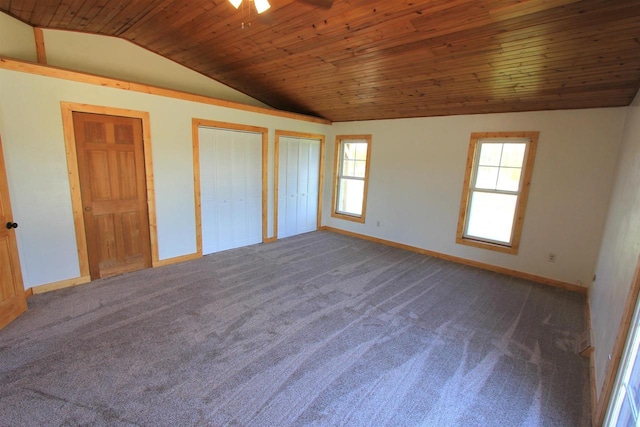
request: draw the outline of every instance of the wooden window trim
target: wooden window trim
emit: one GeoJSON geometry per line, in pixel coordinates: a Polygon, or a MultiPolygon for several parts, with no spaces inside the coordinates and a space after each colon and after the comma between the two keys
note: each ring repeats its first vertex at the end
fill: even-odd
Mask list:
{"type": "Polygon", "coordinates": [[[472,133],[469,146],[459,214],[456,238],[456,243],[515,255],[518,253],[531,180],[539,133],[535,130],[525,132],[494,132],[472,133]],[[470,186],[473,172],[476,150],[479,141],[483,139],[511,139],[514,138],[525,138],[530,140],[523,168],[523,177],[522,188],[519,195],[515,213],[515,219],[512,234],[512,245],[504,245],[496,243],[491,243],[476,239],[465,237],[464,232],[470,200],[470,186]]]}
{"type": "Polygon", "coordinates": [[[334,155],[334,165],[333,188],[332,202],[331,217],[361,223],[365,223],[367,202],[369,176],[370,172],[370,163],[372,147],[372,134],[362,134],[360,135],[336,135],[334,155]],[[339,179],[340,154],[340,150],[343,140],[359,140],[366,140],[367,144],[367,153],[365,169],[364,186],[364,190],[362,206],[362,214],[359,216],[337,212],[337,203],[339,179]]]}

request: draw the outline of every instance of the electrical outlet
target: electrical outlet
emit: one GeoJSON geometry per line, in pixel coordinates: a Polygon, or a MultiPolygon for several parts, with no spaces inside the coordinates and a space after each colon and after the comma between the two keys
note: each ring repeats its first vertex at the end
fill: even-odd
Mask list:
{"type": "Polygon", "coordinates": [[[556,262],[556,259],[557,257],[555,253],[549,252],[547,255],[547,262],[554,263],[556,262]]]}

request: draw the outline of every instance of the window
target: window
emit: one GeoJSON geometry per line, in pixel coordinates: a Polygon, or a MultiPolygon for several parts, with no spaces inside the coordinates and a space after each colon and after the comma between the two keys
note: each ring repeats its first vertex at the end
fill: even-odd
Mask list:
{"type": "Polygon", "coordinates": [[[365,223],[366,202],[371,148],[371,135],[336,136],[336,146],[334,167],[335,173],[332,212],[333,217],[365,223]]]}
{"type": "Polygon", "coordinates": [[[640,335],[638,329],[637,313],[636,315],[628,346],[623,357],[622,368],[616,381],[608,413],[608,418],[604,425],[611,426],[637,426],[640,419],[640,354],[638,351],[640,343],[640,335]]]}
{"type": "Polygon", "coordinates": [[[517,254],[538,137],[538,132],[500,132],[498,133],[472,133],[469,149],[459,219],[456,242],[473,246],[509,253],[517,254]]]}

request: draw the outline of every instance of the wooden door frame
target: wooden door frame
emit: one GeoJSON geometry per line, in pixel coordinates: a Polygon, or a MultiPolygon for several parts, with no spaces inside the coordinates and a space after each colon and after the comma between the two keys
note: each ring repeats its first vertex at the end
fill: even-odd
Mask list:
{"type": "Polygon", "coordinates": [[[324,162],[325,140],[325,136],[320,134],[316,134],[282,130],[275,130],[274,173],[274,239],[278,239],[278,206],[279,184],[279,153],[280,137],[290,137],[303,139],[318,140],[320,141],[319,175],[317,209],[317,229],[321,229],[323,191],[324,185],[324,162]]]}
{"type": "MultiPolygon", "coordinates": [[[[14,236],[8,236],[9,240],[9,256],[13,257],[14,269],[14,279],[17,289],[17,295],[14,297],[18,300],[16,305],[7,305],[13,309],[6,313],[0,311],[0,328],[2,328],[14,320],[27,309],[26,298],[26,294],[24,288],[24,284],[19,256],[19,251],[17,245],[17,237],[13,230],[14,236]]],[[[1,135],[0,137],[0,185],[6,190],[4,211],[11,214],[11,221],[14,221],[10,197],[7,173],[1,135]]],[[[0,226],[5,226],[5,224],[0,224],[0,226]]]]}
{"type": "MultiPolygon", "coordinates": [[[[621,366],[623,356],[628,342],[631,325],[637,306],[640,302],[640,255],[638,256],[633,278],[631,282],[617,334],[611,354],[611,362],[607,367],[605,371],[605,377],[601,388],[600,397],[595,403],[595,414],[594,425],[602,425],[606,416],[614,390],[614,386],[621,366]]],[[[593,352],[590,357],[595,357],[593,352]]],[[[595,381],[595,376],[591,381],[595,381]]]]}
{"type": "Polygon", "coordinates": [[[142,134],[148,213],[152,266],[155,267],[159,265],[159,258],[155,201],[155,192],[153,172],[152,152],[150,134],[150,113],[141,111],[61,101],[61,109],[70,189],[81,280],[90,281],[89,261],[84,220],[84,213],[81,194],[73,116],[73,112],[136,118],[142,121],[142,134]]]}
{"type": "Polygon", "coordinates": [[[203,119],[193,118],[192,123],[193,163],[195,210],[197,255],[203,256],[202,239],[201,187],[200,170],[199,136],[198,132],[200,127],[215,128],[223,130],[248,132],[261,134],[262,140],[262,241],[264,244],[267,240],[268,192],[268,128],[240,124],[203,119]]]}

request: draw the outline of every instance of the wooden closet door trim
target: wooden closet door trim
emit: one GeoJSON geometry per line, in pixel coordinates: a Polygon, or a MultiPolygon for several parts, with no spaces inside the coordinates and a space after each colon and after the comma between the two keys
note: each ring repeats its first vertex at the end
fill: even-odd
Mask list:
{"type": "Polygon", "coordinates": [[[263,243],[268,242],[267,231],[268,205],[268,128],[232,123],[193,118],[192,123],[193,163],[194,173],[194,189],[196,232],[196,238],[197,254],[203,255],[202,238],[202,226],[200,176],[199,138],[198,131],[200,127],[218,128],[224,130],[252,132],[261,134],[262,138],[262,239],[263,243]]]}
{"type": "Polygon", "coordinates": [[[307,133],[275,129],[274,173],[274,241],[278,236],[278,214],[279,176],[279,153],[280,137],[287,137],[314,140],[320,141],[319,164],[319,176],[317,208],[317,229],[321,230],[322,212],[322,200],[324,184],[324,162],[325,136],[320,134],[307,133]]]}
{"type": "Polygon", "coordinates": [[[82,202],[73,119],[73,112],[88,113],[137,118],[142,121],[142,131],[147,198],[152,267],[158,266],[159,260],[155,198],[155,194],[149,113],[132,110],[85,104],[73,103],[62,101],[61,107],[64,136],[72,206],[80,272],[81,277],[90,276],[90,272],[82,202]]]}

